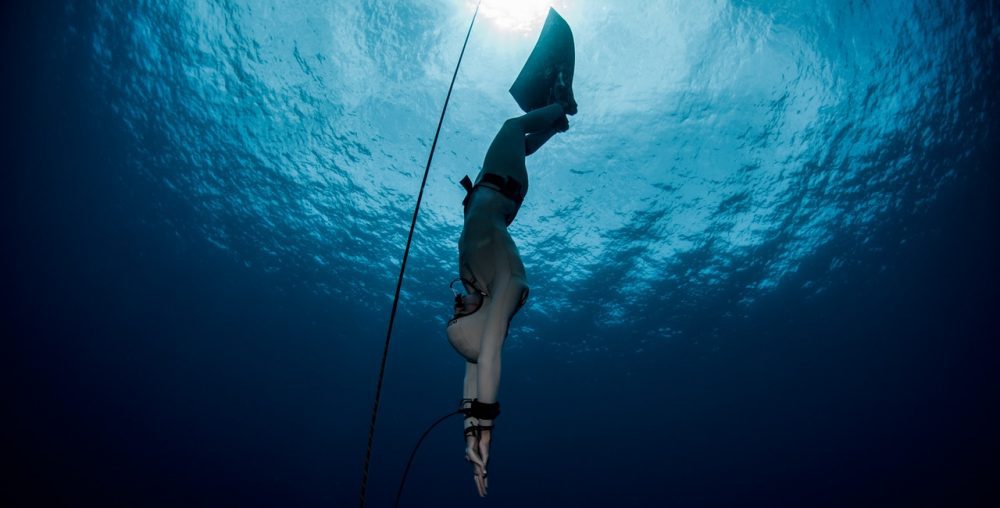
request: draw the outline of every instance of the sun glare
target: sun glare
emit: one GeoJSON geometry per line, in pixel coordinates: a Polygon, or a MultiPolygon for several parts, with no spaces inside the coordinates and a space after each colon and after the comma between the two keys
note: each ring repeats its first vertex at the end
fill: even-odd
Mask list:
{"type": "Polygon", "coordinates": [[[551,4],[550,0],[482,0],[480,15],[501,29],[519,32],[528,32],[539,27],[543,21],[551,4]]]}

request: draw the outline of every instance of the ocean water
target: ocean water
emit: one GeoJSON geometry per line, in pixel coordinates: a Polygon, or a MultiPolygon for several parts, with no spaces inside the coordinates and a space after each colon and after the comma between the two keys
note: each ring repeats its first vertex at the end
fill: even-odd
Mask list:
{"type": "MultiPolygon", "coordinates": [[[[993,0],[559,1],[554,4],[575,31],[577,114],[570,127],[528,160],[532,189],[511,230],[528,271],[532,299],[515,318],[504,351],[500,417],[491,456],[489,498],[477,498],[457,420],[445,423],[425,441],[408,480],[402,506],[993,506],[1000,496],[998,303],[1000,8],[993,0]]],[[[5,506],[357,506],[372,397],[400,258],[434,129],[474,6],[469,0],[304,0],[64,1],[3,3],[2,12],[2,238],[4,428],[5,506]]],[[[426,426],[457,405],[464,367],[445,339],[462,217],[460,177],[476,173],[496,128],[519,110],[506,92],[537,37],[548,3],[528,3],[520,10],[493,2],[478,17],[455,85],[417,224],[388,363],[368,491],[368,506],[390,506],[409,451],[426,426]]]]}

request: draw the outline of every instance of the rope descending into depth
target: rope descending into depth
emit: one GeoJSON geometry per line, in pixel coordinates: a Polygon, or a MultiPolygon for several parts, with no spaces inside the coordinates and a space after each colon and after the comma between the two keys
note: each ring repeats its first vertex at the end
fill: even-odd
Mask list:
{"type": "Polygon", "coordinates": [[[432,430],[439,424],[453,416],[464,414],[463,410],[458,410],[449,413],[441,417],[423,432],[413,449],[405,467],[397,492],[394,504],[394,508],[398,508],[399,506],[400,500],[406,481],[411,466],[419,448],[423,441],[432,430]]]}
{"type": "Polygon", "coordinates": [[[360,493],[360,507],[364,508],[366,503],[366,495],[373,442],[387,358],[405,270],[421,203],[430,168],[447,108],[457,75],[480,6],[481,0],[479,1],[469,26],[453,75],[439,120],[425,168],[412,219],[401,263],[401,267],[395,290],[380,367],[373,405],[362,478],[360,493]]]}

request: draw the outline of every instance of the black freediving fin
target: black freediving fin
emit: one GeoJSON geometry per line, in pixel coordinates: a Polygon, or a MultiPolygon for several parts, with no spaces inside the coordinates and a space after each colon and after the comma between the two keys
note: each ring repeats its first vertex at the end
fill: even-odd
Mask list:
{"type": "Polygon", "coordinates": [[[572,32],[567,22],[551,7],[538,40],[524,66],[509,91],[523,111],[528,112],[555,102],[559,98],[571,103],[575,113],[575,102],[572,91],[572,83],[575,65],[575,47],[572,32]],[[565,89],[561,93],[562,97],[557,98],[553,91],[560,78],[565,89]]]}

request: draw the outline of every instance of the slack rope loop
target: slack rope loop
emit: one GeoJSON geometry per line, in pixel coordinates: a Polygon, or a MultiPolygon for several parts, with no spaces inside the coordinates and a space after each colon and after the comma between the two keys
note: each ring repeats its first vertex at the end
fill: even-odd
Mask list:
{"type": "Polygon", "coordinates": [[[477,6],[469,26],[453,75],[439,120],[426,165],[416,203],[401,263],[401,267],[395,290],[380,367],[372,411],[360,492],[360,507],[364,508],[366,503],[366,496],[372,450],[381,393],[388,353],[404,275],[416,223],[430,168],[447,108],[464,54],[481,2],[477,6]]]}
{"type": "Polygon", "coordinates": [[[403,473],[397,492],[394,504],[394,508],[398,508],[399,506],[400,500],[409,471],[420,446],[429,433],[439,424],[453,416],[463,414],[463,410],[456,410],[441,417],[433,423],[430,427],[425,430],[418,440],[410,455],[403,473]]]}

